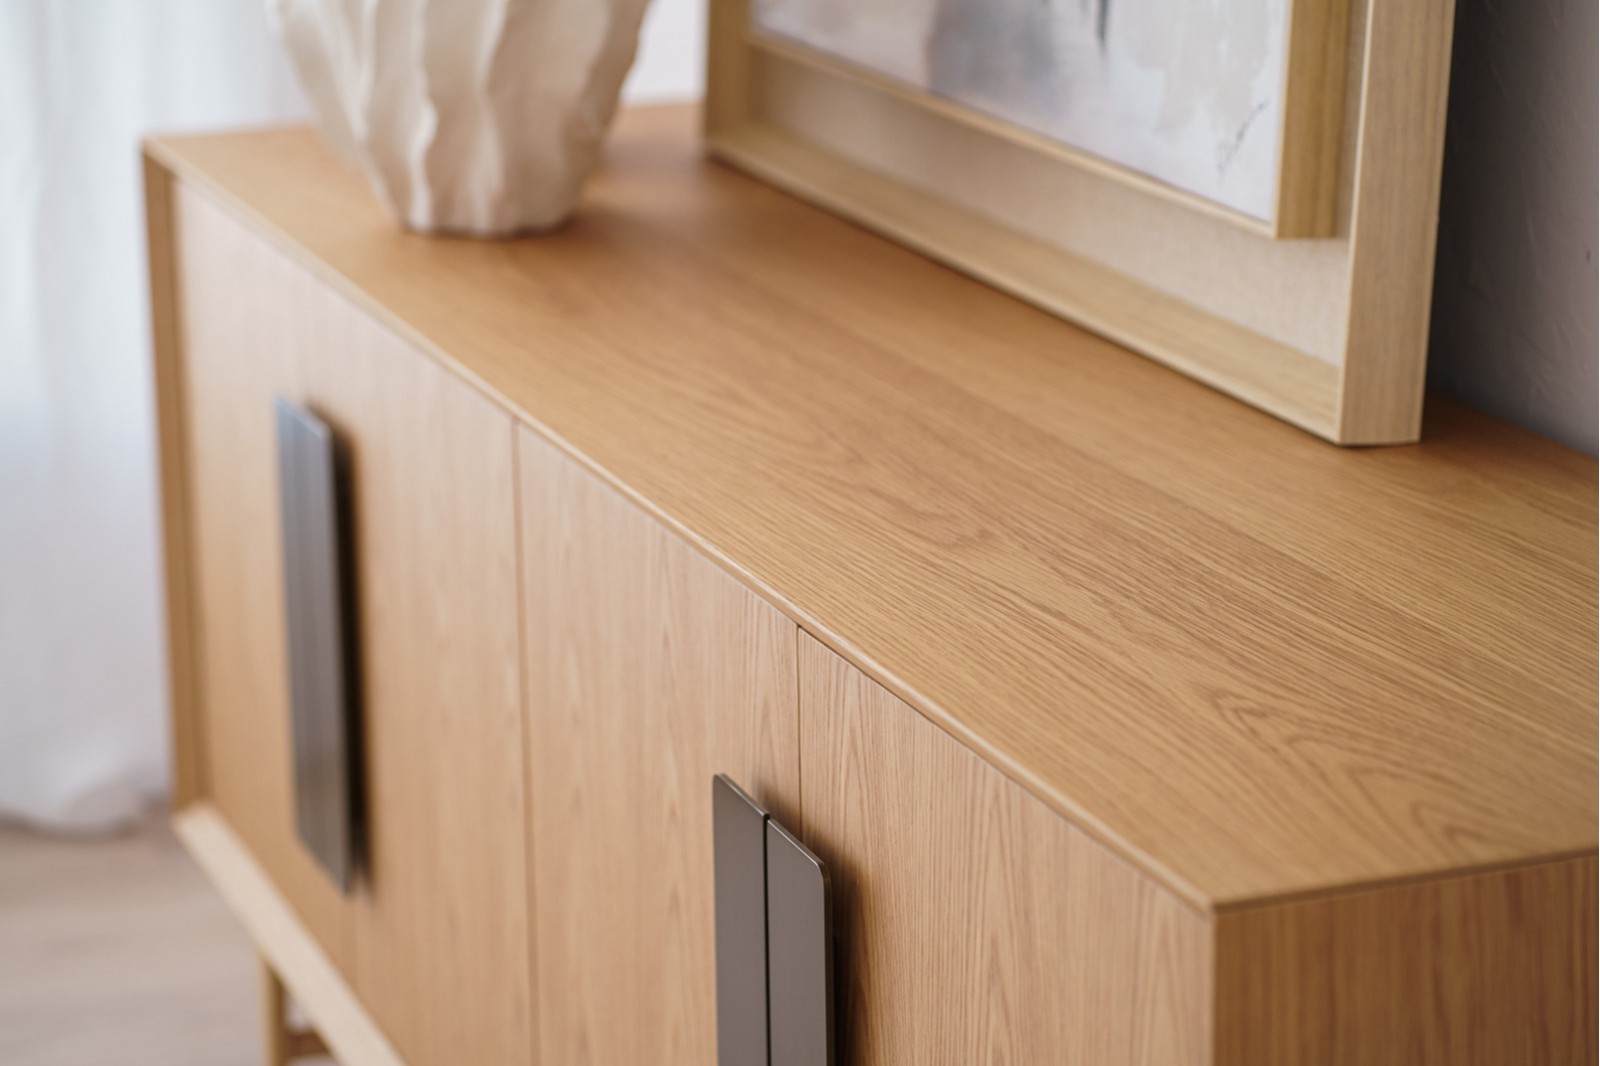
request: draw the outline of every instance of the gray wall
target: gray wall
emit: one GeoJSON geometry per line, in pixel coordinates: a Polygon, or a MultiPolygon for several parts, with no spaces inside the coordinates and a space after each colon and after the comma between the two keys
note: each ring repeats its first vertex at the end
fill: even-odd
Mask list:
{"type": "Polygon", "coordinates": [[[1442,199],[1439,255],[1429,374],[1432,389],[1595,455],[1597,428],[1597,262],[1597,0],[1459,0],[1442,199]]]}

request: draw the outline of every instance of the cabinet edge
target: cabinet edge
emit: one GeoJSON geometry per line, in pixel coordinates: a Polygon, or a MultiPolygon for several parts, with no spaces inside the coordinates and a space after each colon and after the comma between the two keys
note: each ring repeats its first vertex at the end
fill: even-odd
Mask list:
{"type": "Polygon", "coordinates": [[[1597,1061],[1597,858],[1587,855],[1536,865],[1226,912],[1214,917],[1215,1062],[1237,1066],[1292,1062],[1310,1066],[1333,1066],[1357,1060],[1368,1066],[1399,1066],[1419,1060],[1488,1065],[1508,1061],[1555,1061],[1592,1064],[1597,1061]]]}
{"type": "Polygon", "coordinates": [[[183,395],[183,354],[181,349],[174,194],[175,176],[146,146],[142,159],[149,286],[152,378],[157,452],[169,696],[169,734],[174,766],[173,801],[179,807],[202,798],[206,787],[197,690],[197,638],[193,610],[185,433],[187,421],[183,395]]]}
{"type": "Polygon", "coordinates": [[[345,1066],[405,1066],[402,1059],[359,1002],[340,972],[302,925],[287,902],[217,810],[204,802],[191,804],[173,814],[176,834],[242,925],[259,953],[280,977],[335,1057],[345,1066]]]}

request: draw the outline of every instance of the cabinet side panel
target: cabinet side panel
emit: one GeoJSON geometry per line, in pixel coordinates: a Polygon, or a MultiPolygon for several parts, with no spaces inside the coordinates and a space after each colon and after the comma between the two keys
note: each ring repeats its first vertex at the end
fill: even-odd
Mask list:
{"type": "Polygon", "coordinates": [[[198,705],[195,689],[195,640],[191,585],[187,471],[184,456],[184,429],[186,414],[182,400],[182,355],[178,341],[179,291],[177,287],[172,175],[148,154],[143,159],[153,373],[158,440],[170,720],[174,772],[173,805],[176,810],[202,798],[205,788],[198,705]]]}
{"type": "Polygon", "coordinates": [[[1434,1062],[1465,1066],[1505,1066],[1509,1064],[1593,1064],[1596,1060],[1596,861],[1591,857],[1508,871],[1223,914],[1217,930],[1218,1066],[1405,1066],[1434,1062]]]}
{"type": "Polygon", "coordinates": [[[223,817],[270,876],[321,947],[342,970],[348,962],[343,899],[298,840],[294,818],[274,397],[299,392],[305,312],[320,300],[313,282],[257,236],[201,193],[180,182],[173,188],[174,285],[182,297],[173,327],[177,349],[182,355],[176,389],[184,418],[180,434],[186,486],[194,709],[206,790],[223,817]]]}
{"type": "Polygon", "coordinates": [[[805,842],[831,866],[840,968],[842,1064],[1018,1062],[1110,1066],[1200,1066],[1208,1062],[1211,954],[1209,920],[1068,823],[884,689],[809,637],[801,637],[801,722],[805,842]]]}
{"type": "Polygon", "coordinates": [[[527,711],[538,1010],[543,1063],[704,1065],[717,1062],[712,776],[723,772],[777,818],[791,818],[797,812],[796,629],[792,623],[545,439],[523,430],[520,451],[527,711]]]}

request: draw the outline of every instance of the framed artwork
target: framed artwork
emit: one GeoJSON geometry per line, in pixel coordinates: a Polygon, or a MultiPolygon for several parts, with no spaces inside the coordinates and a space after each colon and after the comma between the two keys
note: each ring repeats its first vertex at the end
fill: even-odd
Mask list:
{"type": "Polygon", "coordinates": [[[786,0],[711,0],[711,43],[705,131],[712,151],[734,164],[1341,444],[1413,441],[1419,432],[1454,0],[786,0]]]}
{"type": "MultiPolygon", "coordinates": [[[[1323,236],[1333,227],[1333,180],[1345,68],[1342,56],[1301,45],[1312,60],[1291,64],[1289,0],[1229,0],[1206,4],[1169,0],[751,0],[750,23],[760,41],[778,49],[790,44],[799,61],[828,62],[964,111],[969,120],[1087,166],[1216,210],[1260,231],[1282,236],[1323,236]]],[[[1302,0],[1299,32],[1317,38],[1344,31],[1345,0],[1302,0]]]]}

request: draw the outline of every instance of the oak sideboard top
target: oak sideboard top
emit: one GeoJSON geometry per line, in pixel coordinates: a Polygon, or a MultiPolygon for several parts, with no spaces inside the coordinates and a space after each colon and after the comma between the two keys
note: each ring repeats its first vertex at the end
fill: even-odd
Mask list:
{"type": "Polygon", "coordinates": [[[1344,451],[702,157],[688,108],[626,112],[577,221],[555,235],[489,244],[402,234],[310,130],[153,140],[150,157],[237,213],[295,259],[591,466],[834,648],[1057,809],[1198,906],[1212,910],[1593,853],[1596,846],[1596,462],[1446,402],[1431,399],[1421,446],[1344,451]]]}

